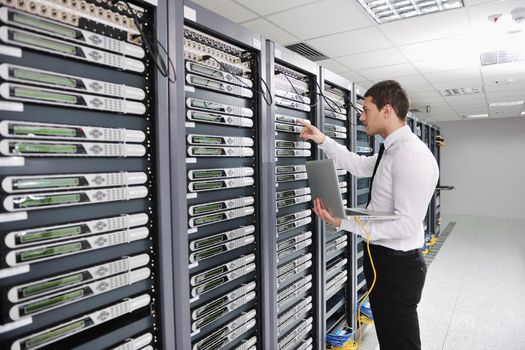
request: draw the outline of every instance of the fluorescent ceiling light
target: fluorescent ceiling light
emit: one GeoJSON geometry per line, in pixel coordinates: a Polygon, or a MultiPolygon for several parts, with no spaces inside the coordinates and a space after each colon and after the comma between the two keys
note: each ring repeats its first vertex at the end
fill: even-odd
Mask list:
{"type": "Polygon", "coordinates": [[[525,111],[523,111],[522,110],[521,115],[525,115],[525,111]]]}
{"type": "Polygon", "coordinates": [[[419,16],[425,14],[439,12],[457,8],[464,7],[463,0],[357,0],[360,4],[376,21],[378,23],[384,23],[405,18],[419,16]]]}
{"type": "Polygon", "coordinates": [[[514,106],[523,105],[525,101],[521,100],[522,101],[512,101],[498,102],[494,102],[489,104],[490,107],[505,107],[514,106]]]}
{"type": "Polygon", "coordinates": [[[467,115],[467,118],[484,118],[488,117],[488,114],[475,114],[471,115],[467,115]]]}
{"type": "Polygon", "coordinates": [[[456,88],[441,90],[440,93],[445,97],[455,96],[471,94],[475,94],[479,93],[483,91],[483,87],[467,87],[465,88],[456,88]]]}

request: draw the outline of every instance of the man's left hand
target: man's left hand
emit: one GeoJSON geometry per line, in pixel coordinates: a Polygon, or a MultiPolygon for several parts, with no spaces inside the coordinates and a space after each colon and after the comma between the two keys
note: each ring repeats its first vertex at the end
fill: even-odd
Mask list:
{"type": "Polygon", "coordinates": [[[341,225],[342,220],[343,219],[332,216],[327,209],[324,208],[320,199],[321,198],[317,198],[313,200],[313,211],[324,221],[337,227],[338,229],[341,225]]]}

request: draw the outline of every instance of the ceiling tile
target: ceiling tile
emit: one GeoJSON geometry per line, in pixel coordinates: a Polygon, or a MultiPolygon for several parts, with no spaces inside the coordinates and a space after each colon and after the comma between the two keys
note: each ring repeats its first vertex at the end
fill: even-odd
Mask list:
{"type": "Polygon", "coordinates": [[[469,54],[469,55],[452,59],[447,60],[446,58],[425,60],[421,61],[414,61],[412,62],[416,69],[423,74],[459,69],[467,67],[471,68],[474,67],[480,67],[480,60],[478,56],[474,54],[469,54]]]}
{"type": "MultiPolygon", "coordinates": [[[[434,73],[425,74],[425,78],[432,83],[435,83],[447,81],[454,81],[472,79],[480,79],[480,86],[481,84],[481,76],[478,68],[464,68],[463,69],[446,71],[434,73]]],[[[453,88],[468,87],[466,86],[450,86],[453,88]]]]}
{"type": "Polygon", "coordinates": [[[426,91],[424,92],[420,91],[406,92],[408,93],[410,97],[420,99],[431,99],[429,98],[436,99],[442,99],[442,98],[441,94],[432,89],[432,91],[426,91]]]}
{"type": "Polygon", "coordinates": [[[514,62],[510,63],[485,66],[481,68],[482,73],[484,77],[510,76],[521,75],[525,75],[525,62],[514,62]]]}
{"type": "Polygon", "coordinates": [[[326,68],[331,71],[331,72],[336,73],[348,72],[350,69],[344,65],[332,59],[326,59],[328,60],[323,60],[315,62],[317,63],[317,64],[326,68]]]}
{"type": "Polygon", "coordinates": [[[364,94],[366,91],[367,90],[375,84],[371,81],[360,81],[355,83],[357,83],[357,88],[356,93],[359,93],[364,94]]]}
{"type": "Polygon", "coordinates": [[[321,38],[306,41],[315,48],[325,54],[332,57],[340,57],[358,53],[387,48],[392,46],[376,27],[370,27],[343,33],[336,34],[321,38]]]}
{"type": "Polygon", "coordinates": [[[194,2],[233,21],[237,23],[253,19],[258,17],[258,15],[234,2],[230,0],[217,1],[215,0],[194,0],[194,2]]]}
{"type": "Polygon", "coordinates": [[[435,89],[440,91],[446,89],[454,88],[469,87],[473,87],[482,86],[482,82],[481,78],[477,78],[475,79],[470,79],[446,81],[435,82],[431,82],[431,84],[435,89]]]}
{"type": "Polygon", "coordinates": [[[407,87],[414,86],[420,86],[426,84],[428,84],[426,80],[419,74],[415,75],[412,75],[400,77],[396,78],[395,80],[399,82],[402,86],[402,87],[406,89],[407,87]]]}
{"type": "Polygon", "coordinates": [[[359,70],[369,68],[385,66],[403,63],[408,61],[401,55],[397,49],[393,48],[380,50],[353,55],[341,57],[338,58],[338,61],[344,64],[353,70],[359,70]]]}
{"type": "Polygon", "coordinates": [[[367,79],[361,75],[355,72],[343,72],[345,73],[341,73],[341,76],[353,82],[366,81],[367,79]]]}
{"type": "Polygon", "coordinates": [[[359,6],[356,1],[342,0],[325,0],[275,14],[266,17],[271,21],[296,36],[304,40],[369,26],[374,23],[359,6]]]}
{"type": "Polygon", "coordinates": [[[264,19],[260,18],[252,21],[244,22],[242,25],[254,32],[259,33],[263,36],[276,42],[282,45],[286,45],[298,42],[300,40],[281,29],[264,19]]]}
{"type": "Polygon", "coordinates": [[[452,10],[410,18],[383,24],[380,27],[384,34],[396,45],[403,45],[407,44],[450,37],[467,34],[471,31],[466,8],[452,10]]]}
{"type": "Polygon", "coordinates": [[[374,81],[384,80],[389,79],[393,79],[399,77],[413,75],[417,74],[417,72],[409,63],[403,63],[405,64],[400,64],[383,67],[361,70],[358,71],[358,73],[374,81]]]}
{"type": "Polygon", "coordinates": [[[404,87],[407,92],[410,93],[426,93],[435,92],[435,89],[430,84],[426,83],[425,84],[415,85],[411,85],[404,87]]]}
{"type": "MultiPolygon", "coordinates": [[[[262,1],[258,0],[233,0],[236,2],[248,8],[254,12],[260,15],[265,16],[269,14],[274,13],[285,10],[295,7],[308,4],[318,0],[288,0],[284,1],[280,0],[266,0],[262,1]]],[[[210,1],[217,2],[221,2],[223,1],[212,0],[210,1]]]]}
{"type": "Polygon", "coordinates": [[[423,42],[414,44],[399,46],[399,50],[404,54],[407,59],[411,61],[428,60],[443,61],[445,66],[449,62],[450,62],[475,60],[478,56],[478,49],[471,35],[466,35],[444,39],[423,42]]]}
{"type": "Polygon", "coordinates": [[[525,95],[522,90],[517,90],[519,91],[514,90],[516,91],[498,91],[486,92],[487,99],[491,102],[498,100],[519,100],[524,99],[525,95]]]}

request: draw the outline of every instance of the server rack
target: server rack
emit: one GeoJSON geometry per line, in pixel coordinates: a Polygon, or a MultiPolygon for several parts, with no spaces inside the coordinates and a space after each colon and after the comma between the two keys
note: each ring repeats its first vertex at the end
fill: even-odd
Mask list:
{"type": "MultiPolygon", "coordinates": [[[[440,210],[440,192],[437,188],[434,194],[430,205],[431,209],[431,231],[434,236],[439,236],[440,232],[441,215],[440,210]]],[[[442,144],[442,138],[438,127],[432,125],[430,129],[430,137],[429,141],[432,152],[435,157],[439,168],[440,164],[440,148],[442,144]]],[[[438,187],[439,185],[439,179],[438,181],[438,187]]]]}
{"type": "Polygon", "coordinates": [[[267,43],[273,50],[271,60],[272,84],[274,103],[270,119],[275,134],[270,139],[269,148],[275,151],[275,158],[272,164],[274,171],[272,176],[275,180],[275,232],[269,237],[275,237],[275,253],[274,257],[276,293],[277,318],[274,342],[270,349],[319,349],[323,347],[324,323],[321,319],[325,309],[322,303],[323,272],[321,268],[323,263],[323,239],[320,233],[320,223],[311,210],[311,198],[304,166],[305,161],[319,158],[318,151],[314,144],[302,142],[297,133],[302,129],[297,120],[308,120],[312,125],[320,126],[320,106],[318,102],[319,86],[318,77],[319,73],[317,65],[301,56],[277,44],[267,43]]]}
{"type": "Polygon", "coordinates": [[[412,131],[413,132],[415,132],[415,124],[416,124],[415,120],[415,116],[410,112],[408,112],[407,117],[407,124],[412,131]]]}
{"type": "Polygon", "coordinates": [[[267,122],[264,118],[268,113],[266,101],[271,97],[260,82],[266,80],[264,68],[266,64],[262,37],[187,1],[184,9],[185,19],[183,30],[185,95],[183,102],[186,121],[184,141],[178,144],[186,149],[187,226],[186,259],[189,301],[181,299],[176,302],[190,304],[190,314],[185,321],[191,326],[179,335],[187,340],[184,349],[202,350],[212,348],[248,350],[268,347],[267,342],[271,341],[270,334],[264,330],[269,321],[262,308],[267,302],[267,283],[263,286],[267,265],[263,252],[268,250],[263,240],[268,234],[265,192],[270,187],[264,175],[267,167],[263,161],[268,155],[263,143],[260,125],[267,122]]]}
{"type": "MultiPolygon", "coordinates": [[[[354,264],[355,268],[354,283],[356,287],[356,303],[359,303],[367,291],[366,281],[363,268],[365,243],[361,236],[355,236],[355,255],[354,264]]],[[[355,131],[352,132],[354,142],[354,152],[362,155],[371,156],[374,151],[374,138],[367,135],[366,129],[361,121],[359,120],[360,114],[355,112],[355,131]]],[[[353,202],[356,207],[366,207],[368,200],[370,189],[370,178],[362,178],[354,177],[353,186],[353,202]]],[[[354,84],[355,98],[355,102],[357,109],[362,110],[364,101],[364,96],[358,93],[360,89],[354,84]]]]}
{"type": "MultiPolygon", "coordinates": [[[[432,228],[432,206],[433,202],[431,201],[428,208],[424,221],[425,235],[425,242],[429,242],[433,235],[432,228]]],[[[431,125],[426,120],[422,120],[422,140],[431,150],[431,125]]]]}
{"type": "MultiPolygon", "coordinates": [[[[345,231],[339,231],[332,225],[323,222],[322,226],[325,243],[324,253],[325,263],[323,267],[325,276],[324,281],[324,300],[326,311],[324,318],[326,323],[326,333],[330,333],[334,329],[354,328],[355,293],[352,291],[355,287],[352,282],[353,254],[352,247],[353,235],[345,231]]],[[[321,103],[322,109],[321,127],[324,133],[331,137],[337,142],[349,149],[352,148],[351,131],[353,84],[328,70],[320,68],[321,85],[323,92],[321,103]]],[[[351,206],[352,192],[347,188],[351,187],[352,176],[344,169],[338,167],[337,171],[339,176],[343,202],[351,206]]]]}
{"type": "Polygon", "coordinates": [[[130,345],[163,347],[171,344],[170,336],[160,330],[173,326],[170,305],[172,285],[171,264],[158,268],[170,247],[169,194],[158,190],[169,185],[169,173],[164,165],[170,150],[158,146],[167,142],[167,78],[157,72],[148,51],[143,49],[145,36],[155,38],[166,45],[166,1],[155,6],[148,2],[50,1],[18,2],[6,0],[1,3],[1,96],[2,200],[1,212],[2,232],[0,298],[3,305],[0,332],[1,348],[12,349],[65,348],[72,349],[99,349],[130,345]],[[144,23],[155,23],[157,30],[144,23]]]}

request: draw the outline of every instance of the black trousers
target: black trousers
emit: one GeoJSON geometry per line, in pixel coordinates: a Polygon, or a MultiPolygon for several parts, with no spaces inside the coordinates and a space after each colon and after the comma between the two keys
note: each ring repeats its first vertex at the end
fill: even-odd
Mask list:
{"type": "MultiPolygon", "coordinates": [[[[376,283],[370,295],[370,302],[379,343],[381,350],[421,350],[421,345],[417,311],[417,306],[420,300],[427,270],[426,264],[419,249],[409,252],[400,252],[382,246],[370,244],[371,252],[377,274],[376,283]]],[[[368,288],[372,285],[373,273],[365,242],[364,271],[368,288]]]]}

